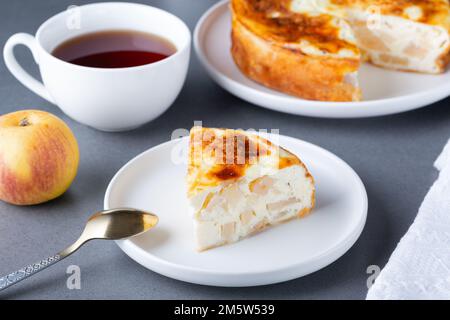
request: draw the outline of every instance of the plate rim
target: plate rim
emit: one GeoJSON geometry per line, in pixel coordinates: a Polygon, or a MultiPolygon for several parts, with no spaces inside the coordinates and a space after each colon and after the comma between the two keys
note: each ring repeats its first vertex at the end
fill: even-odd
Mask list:
{"type": "MultiPolygon", "coordinates": [[[[283,135],[279,135],[280,138],[290,140],[295,143],[299,143],[316,150],[331,158],[348,170],[357,185],[362,197],[361,210],[359,220],[351,231],[340,241],[324,252],[314,256],[310,259],[279,268],[272,268],[255,271],[216,271],[199,267],[187,266],[165,260],[146,251],[128,239],[115,241],[121,250],[136,262],[146,268],[165,276],[186,282],[204,285],[211,285],[225,287],[240,287],[266,285],[276,283],[283,282],[302,277],[320,270],[333,263],[350,250],[360,237],[367,221],[368,207],[368,198],[366,189],[361,179],[352,167],[335,154],[319,146],[297,138],[283,135]],[[281,274],[291,274],[276,280],[262,279],[269,275],[280,278],[281,274]],[[232,280],[236,277],[246,277],[250,275],[261,280],[246,279],[232,280]],[[295,273],[295,269],[303,269],[303,271],[295,273]],[[183,272],[192,276],[183,276],[183,272]],[[223,278],[213,279],[218,276],[223,278]]],[[[109,183],[105,193],[104,202],[104,209],[110,208],[112,190],[122,175],[140,159],[169,145],[181,142],[189,137],[183,137],[159,144],[135,156],[118,170],[109,183]]]]}
{"type": "Polygon", "coordinates": [[[405,112],[429,106],[450,96],[450,83],[444,81],[440,86],[415,93],[399,96],[373,100],[369,100],[354,102],[339,102],[319,101],[302,99],[287,95],[276,95],[246,85],[229,77],[218,70],[209,60],[204,52],[203,37],[210,17],[218,11],[228,9],[223,7],[229,6],[229,0],[221,0],[208,9],[201,17],[195,26],[193,39],[195,51],[199,60],[210,76],[217,84],[230,93],[239,98],[258,106],[280,112],[297,115],[322,118],[361,118],[383,116],[405,112]],[[296,107],[301,108],[301,105],[317,109],[317,113],[301,109],[295,110],[281,110],[280,107],[275,107],[255,101],[255,96],[260,99],[271,100],[274,102],[280,102],[290,105],[286,108],[296,107]],[[384,105],[393,109],[381,111],[364,108],[378,108],[384,105]],[[331,113],[330,109],[337,109],[343,114],[331,113]],[[246,91],[250,93],[242,94],[236,91],[246,91]],[[347,114],[352,111],[357,114],[347,114]]]}

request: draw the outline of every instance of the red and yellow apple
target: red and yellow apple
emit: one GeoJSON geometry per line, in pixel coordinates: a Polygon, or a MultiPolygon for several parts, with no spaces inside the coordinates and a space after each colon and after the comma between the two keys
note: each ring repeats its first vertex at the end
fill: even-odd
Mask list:
{"type": "Polygon", "coordinates": [[[70,187],[76,175],[79,162],[79,151],[77,141],[69,127],[59,118],[49,113],[35,110],[24,110],[0,116],[0,199],[8,203],[18,205],[33,205],[43,203],[59,197],[70,187]]]}

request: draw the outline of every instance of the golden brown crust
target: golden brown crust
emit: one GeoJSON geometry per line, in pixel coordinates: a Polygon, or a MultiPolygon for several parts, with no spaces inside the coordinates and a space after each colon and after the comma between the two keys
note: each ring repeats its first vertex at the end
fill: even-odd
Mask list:
{"type": "Polygon", "coordinates": [[[450,62],[450,45],[445,52],[439,57],[437,61],[437,65],[439,68],[439,72],[444,73],[448,65],[450,62]]]}
{"type": "Polygon", "coordinates": [[[219,129],[199,127],[195,127],[191,129],[190,140],[187,182],[188,186],[188,196],[192,196],[201,191],[207,188],[216,186],[223,183],[232,182],[244,176],[249,167],[258,164],[258,160],[262,157],[270,158],[266,165],[272,165],[274,169],[283,169],[291,166],[298,165],[302,166],[305,170],[307,177],[313,180],[306,166],[293,154],[275,145],[269,141],[257,135],[246,133],[242,131],[229,129],[219,129]]]}
{"type": "Polygon", "coordinates": [[[312,15],[308,15],[291,11],[290,6],[291,0],[233,0],[231,5],[234,16],[243,26],[260,38],[272,42],[281,46],[288,44],[298,44],[300,41],[305,40],[312,45],[323,52],[337,54],[341,49],[345,49],[359,55],[359,50],[356,45],[340,38],[340,33],[341,29],[335,25],[335,18],[329,14],[312,15]]]}
{"type": "Polygon", "coordinates": [[[234,18],[232,33],[232,55],[236,64],[244,74],[255,81],[273,89],[281,91],[301,98],[326,101],[356,101],[361,99],[361,90],[350,83],[346,83],[345,78],[346,74],[357,71],[359,67],[359,61],[354,59],[342,59],[329,57],[316,57],[308,56],[296,50],[288,49],[264,40],[255,35],[242,25],[238,19],[234,18]]]}
{"type": "Polygon", "coordinates": [[[243,132],[229,129],[214,129],[199,127],[195,127],[191,130],[190,141],[190,149],[188,174],[195,174],[195,171],[199,171],[203,179],[203,184],[197,180],[190,186],[193,188],[203,185],[213,186],[225,181],[234,180],[238,179],[244,176],[247,168],[258,161],[261,156],[270,156],[271,152],[272,144],[268,141],[259,137],[247,135],[243,132]],[[205,171],[204,162],[210,162],[205,171]],[[204,181],[208,181],[207,185],[204,181]]]}

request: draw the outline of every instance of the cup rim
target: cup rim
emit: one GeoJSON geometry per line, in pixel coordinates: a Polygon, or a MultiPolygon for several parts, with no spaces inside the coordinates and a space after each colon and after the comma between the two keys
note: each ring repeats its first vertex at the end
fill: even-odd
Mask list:
{"type": "MultiPolygon", "coordinates": [[[[80,6],[80,8],[87,7],[96,6],[119,5],[136,6],[155,9],[159,13],[165,14],[176,20],[178,20],[186,31],[187,37],[186,41],[180,49],[175,52],[175,53],[164,59],[156,62],[139,66],[120,68],[106,68],[90,67],[73,64],[56,57],[43,47],[40,41],[40,37],[44,28],[54,20],[67,12],[65,11],[60,12],[52,16],[42,23],[35,34],[36,42],[43,53],[52,60],[63,64],[70,67],[79,68],[92,71],[101,72],[119,72],[134,71],[157,66],[167,63],[181,55],[187,50],[188,50],[192,41],[192,35],[190,29],[182,19],[175,15],[165,10],[145,4],[125,2],[100,2],[98,3],[93,3],[80,6]]],[[[132,28],[123,30],[134,30],[132,28]]]]}

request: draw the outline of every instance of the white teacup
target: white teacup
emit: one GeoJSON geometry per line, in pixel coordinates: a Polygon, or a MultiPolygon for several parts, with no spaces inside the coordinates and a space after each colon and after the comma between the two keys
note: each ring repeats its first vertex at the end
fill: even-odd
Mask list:
{"type": "Polygon", "coordinates": [[[22,33],[12,36],[7,42],[4,49],[4,57],[7,67],[18,80],[35,93],[58,106],[68,115],[79,122],[103,131],[121,131],[136,128],[158,117],[170,107],[180,92],[185,81],[189,63],[191,38],[190,30],[179,18],[165,11],[145,5],[128,3],[97,3],[70,9],[47,20],[39,29],[35,37],[22,33]],[[150,33],[166,39],[173,43],[178,50],[175,54],[159,62],[137,67],[114,69],[91,68],[75,65],[56,58],[51,53],[58,46],[67,40],[84,34],[108,30],[130,30],[150,33]],[[12,51],[16,45],[25,45],[32,51],[34,59],[40,68],[43,84],[28,74],[18,63],[12,51]]]}

